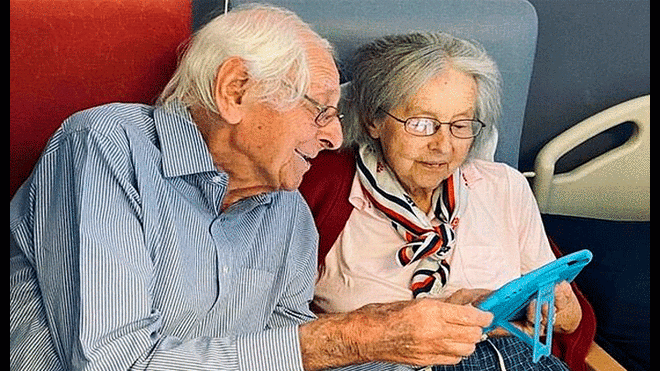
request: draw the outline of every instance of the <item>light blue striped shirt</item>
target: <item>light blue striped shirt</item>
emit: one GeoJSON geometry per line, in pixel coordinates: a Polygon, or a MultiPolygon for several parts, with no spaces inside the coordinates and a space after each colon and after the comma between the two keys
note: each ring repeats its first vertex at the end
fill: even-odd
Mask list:
{"type": "Polygon", "coordinates": [[[187,111],[178,105],[166,108],[132,104],[110,104],[77,113],[63,123],[48,144],[34,172],[10,202],[11,245],[22,253],[12,260],[10,280],[10,360],[13,368],[115,370],[125,369],[220,370],[297,370],[302,369],[297,325],[315,318],[308,308],[315,280],[317,235],[312,217],[299,192],[276,192],[250,197],[220,211],[229,176],[215,169],[206,145],[187,111]]]}

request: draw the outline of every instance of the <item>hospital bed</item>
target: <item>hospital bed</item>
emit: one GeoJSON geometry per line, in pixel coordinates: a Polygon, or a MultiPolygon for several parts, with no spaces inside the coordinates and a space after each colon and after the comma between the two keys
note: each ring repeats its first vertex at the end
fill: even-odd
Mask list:
{"type": "MultiPolygon", "coordinates": [[[[599,323],[597,340],[610,352],[635,369],[647,369],[650,363],[650,127],[650,94],[620,103],[579,122],[548,142],[537,155],[532,176],[532,188],[544,218],[547,232],[569,253],[586,247],[594,252],[595,259],[576,280],[581,286],[593,304],[599,323]],[[624,142],[569,170],[557,171],[557,165],[564,157],[605,132],[624,125],[631,126],[630,135],[624,142]]],[[[607,363],[612,358],[595,342],[587,360],[592,366],[604,361],[608,369],[621,369],[619,364],[607,363]]]]}

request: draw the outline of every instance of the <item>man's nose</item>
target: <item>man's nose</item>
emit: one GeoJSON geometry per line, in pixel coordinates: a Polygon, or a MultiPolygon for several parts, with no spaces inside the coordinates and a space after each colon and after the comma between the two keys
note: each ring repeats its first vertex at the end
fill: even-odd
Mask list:
{"type": "Polygon", "coordinates": [[[318,129],[318,133],[317,137],[324,149],[333,150],[338,149],[341,145],[343,141],[343,136],[341,123],[339,119],[340,118],[336,118],[326,126],[318,129]]]}

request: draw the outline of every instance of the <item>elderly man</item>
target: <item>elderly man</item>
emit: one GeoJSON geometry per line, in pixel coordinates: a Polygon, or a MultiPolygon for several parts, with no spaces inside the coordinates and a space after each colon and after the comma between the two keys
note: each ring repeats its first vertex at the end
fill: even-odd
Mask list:
{"type": "Polygon", "coordinates": [[[136,369],[309,370],[379,361],[421,365],[456,362],[472,353],[492,315],[468,306],[447,304],[429,299],[366,306],[350,313],[315,316],[309,309],[315,280],[317,234],[308,208],[296,190],[312,159],[323,149],[335,149],[343,142],[338,114],[339,76],[328,44],[291,12],[266,6],[242,7],[215,19],[197,33],[156,107],[116,103],[80,112],[68,119],[51,139],[31,177],[15,195],[10,208],[10,241],[22,254],[11,261],[10,363],[15,369],[136,369]]]}

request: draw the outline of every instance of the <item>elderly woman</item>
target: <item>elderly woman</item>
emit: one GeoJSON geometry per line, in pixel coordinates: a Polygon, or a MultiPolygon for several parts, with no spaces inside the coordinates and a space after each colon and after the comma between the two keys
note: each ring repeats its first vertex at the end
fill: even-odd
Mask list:
{"type": "MultiPolygon", "coordinates": [[[[346,150],[318,158],[300,189],[315,214],[320,236],[320,271],[314,302],[318,310],[328,312],[347,312],[371,303],[390,302],[428,296],[459,304],[469,304],[513,279],[554,259],[533,195],[523,176],[508,165],[481,160],[495,136],[500,104],[500,75],[494,62],[479,45],[444,34],[417,34],[384,37],[362,47],[355,57],[352,83],[347,89],[341,109],[347,116],[343,121],[346,150]],[[335,183],[330,192],[318,182],[335,183]],[[342,217],[339,205],[351,204],[342,217]]],[[[455,367],[483,369],[503,361],[511,369],[530,367],[563,370],[565,365],[555,357],[546,357],[538,364],[531,363],[531,350],[517,338],[505,335],[501,329],[478,346],[476,352],[455,367]]],[[[564,283],[556,287],[556,307],[555,332],[573,332],[581,320],[580,305],[569,284],[564,283]]],[[[533,318],[520,322],[522,328],[529,331],[533,318]]]]}

